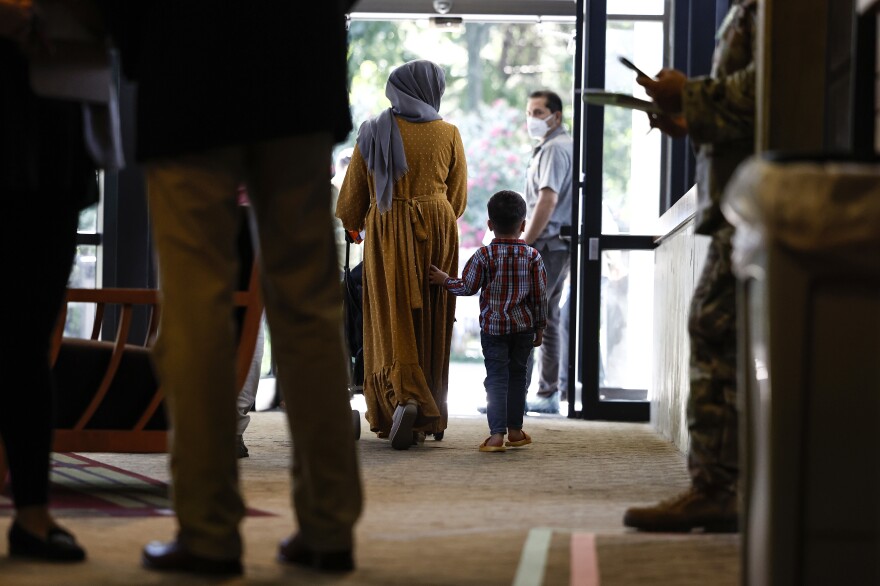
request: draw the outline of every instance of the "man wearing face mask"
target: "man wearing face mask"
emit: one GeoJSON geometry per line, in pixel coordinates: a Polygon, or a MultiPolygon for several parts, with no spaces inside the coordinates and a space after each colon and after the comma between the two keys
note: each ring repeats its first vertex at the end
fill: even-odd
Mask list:
{"type": "MultiPolygon", "coordinates": [[[[527,103],[527,127],[530,138],[537,140],[527,169],[525,196],[528,207],[526,229],[522,237],[525,242],[538,250],[543,258],[547,277],[547,294],[549,307],[543,345],[539,350],[540,376],[537,398],[528,401],[528,410],[543,413],[559,413],[559,392],[564,390],[559,385],[561,346],[568,343],[566,325],[560,323],[559,303],[569,272],[570,259],[568,242],[560,238],[561,226],[571,224],[572,184],[572,139],[563,126],[562,100],[556,93],[544,89],[530,93],[527,103]]],[[[533,361],[530,356],[527,380],[531,382],[533,361]]]]}

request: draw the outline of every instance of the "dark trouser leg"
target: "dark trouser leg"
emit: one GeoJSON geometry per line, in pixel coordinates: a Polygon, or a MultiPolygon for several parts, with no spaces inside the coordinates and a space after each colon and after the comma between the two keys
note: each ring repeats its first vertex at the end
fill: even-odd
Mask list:
{"type": "Polygon", "coordinates": [[[17,277],[29,273],[27,311],[20,304],[4,303],[2,323],[8,332],[14,332],[16,339],[3,350],[2,370],[9,375],[0,392],[0,434],[5,445],[14,502],[17,509],[29,506],[44,505],[48,503],[49,459],[54,421],[53,404],[53,385],[49,359],[50,341],[65,294],[75,248],[78,207],[72,203],[56,202],[47,205],[45,200],[30,194],[10,194],[6,201],[8,217],[35,222],[35,233],[40,242],[27,241],[13,247],[14,252],[5,258],[7,274],[17,277]],[[26,385],[13,385],[11,374],[16,372],[26,377],[26,385]]]}
{"type": "MultiPolygon", "coordinates": [[[[567,250],[559,251],[551,251],[541,250],[541,254],[543,259],[547,276],[547,290],[548,306],[547,325],[544,332],[543,343],[538,352],[541,362],[539,388],[537,393],[539,397],[551,397],[558,391],[560,352],[561,345],[568,345],[568,340],[561,337],[559,302],[561,298],[569,271],[570,259],[570,254],[567,250]]],[[[527,377],[527,388],[531,384],[535,352],[532,352],[528,362],[527,377]]]]}
{"type": "Polygon", "coordinates": [[[526,400],[527,382],[526,378],[528,359],[531,354],[534,333],[528,333],[510,334],[509,350],[508,373],[507,406],[507,429],[523,429],[523,418],[526,400]]]}
{"type": "Polygon", "coordinates": [[[690,370],[690,393],[687,406],[688,427],[690,432],[688,467],[694,486],[699,489],[735,491],[738,475],[738,422],[736,404],[736,308],[735,279],[731,270],[731,239],[734,229],[727,225],[713,235],[706,261],[692,300],[689,321],[691,347],[690,370]]]}
{"type": "Polygon", "coordinates": [[[510,361],[509,346],[507,336],[487,334],[481,331],[481,341],[486,371],[486,376],[484,384],[487,396],[487,417],[490,434],[507,434],[507,429],[509,398],[508,394],[509,382],[509,375],[508,366],[510,361]]]}

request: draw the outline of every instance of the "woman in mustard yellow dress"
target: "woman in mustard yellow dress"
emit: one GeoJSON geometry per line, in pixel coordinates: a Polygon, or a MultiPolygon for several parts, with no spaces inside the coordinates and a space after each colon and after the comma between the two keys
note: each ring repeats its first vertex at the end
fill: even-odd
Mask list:
{"type": "Polygon", "coordinates": [[[394,449],[409,449],[422,432],[440,437],[448,425],[447,397],[450,348],[456,297],[429,285],[427,275],[430,264],[457,270],[459,245],[457,221],[467,204],[467,168],[463,144],[457,127],[442,120],[438,112],[445,85],[445,74],[439,66],[423,59],[406,63],[392,71],[385,89],[392,106],[360,127],[353,156],[338,198],[336,214],[347,230],[365,230],[363,301],[364,325],[364,389],[369,427],[381,437],[389,437],[394,449]]]}

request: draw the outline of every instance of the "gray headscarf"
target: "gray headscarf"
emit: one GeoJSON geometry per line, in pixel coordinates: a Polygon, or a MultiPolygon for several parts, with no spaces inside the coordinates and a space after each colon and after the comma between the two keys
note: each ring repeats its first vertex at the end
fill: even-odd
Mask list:
{"type": "Polygon", "coordinates": [[[380,213],[390,210],[393,194],[393,184],[407,172],[408,168],[399,129],[394,114],[412,122],[426,122],[441,119],[438,111],[445,88],[445,75],[443,69],[431,61],[423,60],[414,60],[398,67],[391,72],[386,87],[386,94],[392,106],[375,118],[364,122],[359,129],[357,144],[366,162],[368,171],[374,178],[378,208],[380,213]]]}

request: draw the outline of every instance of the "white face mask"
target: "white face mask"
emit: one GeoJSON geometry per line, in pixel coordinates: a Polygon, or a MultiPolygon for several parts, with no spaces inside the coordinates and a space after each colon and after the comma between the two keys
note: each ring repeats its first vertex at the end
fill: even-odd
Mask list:
{"type": "Polygon", "coordinates": [[[527,130],[530,137],[536,139],[541,139],[550,131],[550,127],[547,121],[552,115],[552,114],[546,119],[542,119],[534,117],[527,117],[527,130]]]}

